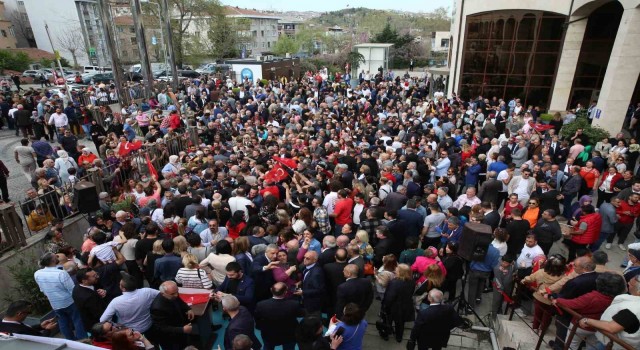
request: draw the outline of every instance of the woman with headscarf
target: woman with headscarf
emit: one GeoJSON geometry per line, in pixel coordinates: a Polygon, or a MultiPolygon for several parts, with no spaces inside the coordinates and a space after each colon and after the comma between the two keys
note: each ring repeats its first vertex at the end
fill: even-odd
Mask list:
{"type": "Polygon", "coordinates": [[[69,174],[68,169],[73,168],[78,169],[78,166],[75,160],[69,156],[67,152],[63,150],[58,150],[57,153],[59,158],[55,159],[54,166],[57,171],[63,185],[69,184],[69,174]]]}
{"type": "Polygon", "coordinates": [[[169,163],[164,166],[161,171],[164,178],[169,178],[178,176],[182,168],[182,164],[179,162],[179,158],[178,155],[171,155],[169,158],[169,163]]]}

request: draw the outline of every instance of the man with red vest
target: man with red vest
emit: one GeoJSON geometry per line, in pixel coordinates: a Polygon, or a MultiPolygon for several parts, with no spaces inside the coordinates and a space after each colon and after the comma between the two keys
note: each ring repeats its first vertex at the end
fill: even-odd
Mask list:
{"type": "Polygon", "coordinates": [[[578,222],[574,224],[572,231],[564,242],[567,246],[569,251],[568,256],[568,261],[571,261],[575,259],[577,249],[581,248],[585,248],[589,245],[595,243],[599,237],[602,223],[602,219],[599,213],[595,213],[595,208],[591,205],[585,205],[581,207],[582,213],[578,222]]]}
{"type": "MultiPolygon", "coordinates": [[[[631,192],[627,200],[620,200],[620,204],[616,209],[616,213],[618,216],[618,222],[613,226],[618,237],[619,248],[622,250],[626,250],[624,243],[634,224],[634,220],[640,215],[640,204],[637,203],[640,198],[639,193],[631,192]]],[[[613,234],[607,240],[606,248],[610,248],[610,243],[612,243],[615,237],[613,234]]]]}

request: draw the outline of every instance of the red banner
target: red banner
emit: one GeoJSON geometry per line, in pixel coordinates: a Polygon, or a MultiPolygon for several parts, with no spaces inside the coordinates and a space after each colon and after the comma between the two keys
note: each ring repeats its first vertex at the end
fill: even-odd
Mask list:
{"type": "Polygon", "coordinates": [[[118,152],[120,156],[125,156],[129,154],[131,152],[140,149],[142,146],[142,141],[138,140],[134,140],[133,142],[129,142],[121,143],[118,152]]]}
{"type": "Polygon", "coordinates": [[[297,166],[297,161],[293,159],[287,158],[282,158],[277,156],[273,156],[273,159],[278,162],[287,167],[293,170],[295,170],[297,166]]]}
{"type": "Polygon", "coordinates": [[[277,182],[281,181],[285,179],[289,176],[286,170],[279,164],[275,164],[272,169],[265,174],[264,179],[264,180],[269,181],[277,182]]]}

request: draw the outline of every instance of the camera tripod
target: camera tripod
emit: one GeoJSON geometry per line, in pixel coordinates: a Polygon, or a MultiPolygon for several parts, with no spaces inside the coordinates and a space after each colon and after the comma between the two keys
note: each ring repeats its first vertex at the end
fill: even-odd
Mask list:
{"type": "Polygon", "coordinates": [[[469,309],[471,312],[478,320],[482,325],[482,326],[487,327],[486,323],[482,319],[475,310],[473,306],[469,304],[469,303],[466,299],[465,295],[466,279],[466,273],[462,280],[462,289],[459,295],[453,299],[451,303],[455,310],[457,309],[458,314],[462,316],[466,316],[469,309]]]}

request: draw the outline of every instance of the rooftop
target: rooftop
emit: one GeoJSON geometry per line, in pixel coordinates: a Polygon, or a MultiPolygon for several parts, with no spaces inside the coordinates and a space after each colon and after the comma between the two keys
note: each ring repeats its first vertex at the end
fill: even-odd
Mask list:
{"type": "Polygon", "coordinates": [[[27,54],[29,58],[33,61],[38,61],[43,58],[51,60],[55,59],[55,55],[53,53],[43,50],[35,48],[8,48],[3,50],[17,53],[18,52],[23,52],[27,54]]]}
{"type": "Polygon", "coordinates": [[[225,12],[227,16],[232,17],[243,17],[256,18],[273,19],[277,20],[281,18],[272,14],[255,10],[247,9],[231,6],[225,6],[225,12]]]}
{"type": "Polygon", "coordinates": [[[352,46],[355,48],[368,48],[372,47],[385,48],[391,47],[395,44],[389,43],[361,43],[363,44],[359,44],[352,46]]]}

